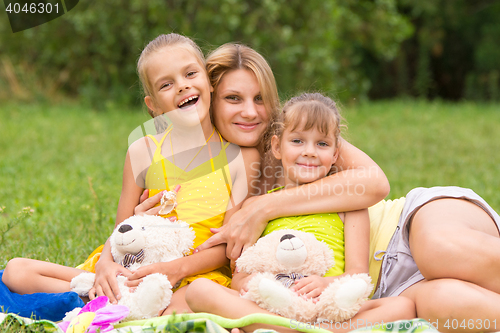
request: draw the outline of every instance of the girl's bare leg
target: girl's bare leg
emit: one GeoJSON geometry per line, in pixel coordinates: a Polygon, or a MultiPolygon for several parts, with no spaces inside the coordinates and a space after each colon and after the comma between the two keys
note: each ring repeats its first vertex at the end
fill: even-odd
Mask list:
{"type": "Polygon", "coordinates": [[[413,219],[410,229],[410,246],[413,257],[423,276],[428,280],[443,278],[453,278],[467,281],[500,294],[500,241],[498,229],[490,216],[480,207],[468,201],[460,199],[440,199],[428,203],[418,210],[413,219]]]}
{"type": "Polygon", "coordinates": [[[74,268],[37,260],[21,258],[16,258],[9,261],[4,271],[2,278],[2,282],[13,292],[21,294],[28,294],[37,292],[58,293],[70,291],[70,282],[72,278],[80,274],[85,271],[74,268]]]}
{"type": "Polygon", "coordinates": [[[190,308],[186,301],[185,297],[186,291],[188,286],[184,286],[173,293],[171,301],[169,305],[161,314],[162,315],[169,315],[174,313],[178,314],[185,313],[191,313],[193,312],[190,308]]]}
{"type": "MultiPolygon", "coordinates": [[[[194,312],[208,312],[228,318],[240,318],[250,314],[257,313],[274,314],[261,308],[251,301],[241,298],[237,291],[226,288],[206,279],[198,279],[189,285],[186,295],[186,301],[194,312]]],[[[321,327],[337,332],[348,332],[358,328],[377,324],[382,322],[386,323],[392,321],[403,319],[410,319],[415,318],[415,305],[410,299],[403,297],[388,298],[370,301],[365,302],[358,314],[347,322],[334,324],[323,324],[321,327]]],[[[252,331],[259,328],[263,328],[274,329],[280,332],[297,332],[292,328],[298,323],[290,320],[290,328],[261,324],[254,324],[242,328],[247,331],[252,331]]]]}
{"type": "Polygon", "coordinates": [[[432,324],[441,332],[450,332],[454,331],[467,332],[495,332],[500,330],[500,294],[491,291],[471,283],[455,279],[438,279],[430,281],[424,280],[410,287],[401,294],[410,298],[415,301],[418,317],[427,320],[432,324]]]}

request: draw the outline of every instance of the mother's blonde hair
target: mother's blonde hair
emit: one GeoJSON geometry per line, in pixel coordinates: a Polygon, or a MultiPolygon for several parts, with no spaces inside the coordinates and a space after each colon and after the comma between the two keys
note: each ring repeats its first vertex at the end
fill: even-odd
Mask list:
{"type": "MultiPolygon", "coordinates": [[[[249,70],[254,73],[258,81],[261,94],[269,119],[268,126],[261,140],[261,143],[267,143],[271,133],[271,126],[276,119],[279,112],[280,105],[275,78],[269,65],[265,59],[258,52],[247,46],[235,43],[226,43],[216,49],[209,54],[206,59],[206,66],[210,82],[214,90],[212,98],[212,102],[216,98],[219,85],[224,75],[232,70],[243,69],[249,70]]],[[[268,147],[258,144],[263,151],[267,151],[268,147]]],[[[212,115],[213,117],[213,110],[211,110],[212,115]]]]}

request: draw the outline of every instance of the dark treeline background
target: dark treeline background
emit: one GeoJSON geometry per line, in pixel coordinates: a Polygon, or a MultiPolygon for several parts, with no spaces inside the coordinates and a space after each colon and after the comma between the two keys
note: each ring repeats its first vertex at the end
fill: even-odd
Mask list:
{"type": "Polygon", "coordinates": [[[500,97],[500,0],[327,0],[317,1],[289,0],[206,0],[202,1],[180,0],[110,0],[100,1],[82,0],[75,8],[61,17],[43,25],[13,34],[3,7],[0,22],[0,100],[24,100],[57,101],[66,97],[77,98],[96,107],[119,103],[135,104],[141,101],[135,65],[140,52],[147,42],[162,33],[177,32],[193,38],[206,52],[226,42],[235,41],[249,45],[263,54],[270,63],[277,78],[280,94],[285,98],[300,90],[320,90],[338,97],[344,102],[355,99],[375,99],[408,96],[433,99],[499,101],[500,97]]]}

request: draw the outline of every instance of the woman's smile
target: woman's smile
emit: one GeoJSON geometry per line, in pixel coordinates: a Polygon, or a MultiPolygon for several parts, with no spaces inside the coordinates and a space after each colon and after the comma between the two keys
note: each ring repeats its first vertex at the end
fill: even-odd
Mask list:
{"type": "Polygon", "coordinates": [[[232,123],[237,126],[242,130],[247,131],[251,131],[255,129],[261,124],[260,122],[252,123],[238,122],[232,123]]]}

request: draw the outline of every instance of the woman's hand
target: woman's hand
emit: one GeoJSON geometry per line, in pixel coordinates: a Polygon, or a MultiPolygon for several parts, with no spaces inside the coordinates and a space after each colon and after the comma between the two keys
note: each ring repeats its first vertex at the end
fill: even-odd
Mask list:
{"type": "Polygon", "coordinates": [[[112,261],[104,261],[99,260],[96,264],[96,273],[94,285],[89,292],[89,297],[92,301],[95,297],[106,295],[109,299],[110,303],[115,304],[121,297],[121,296],[117,281],[116,276],[121,275],[128,276],[132,273],[128,269],[112,261]]]}
{"type": "Polygon", "coordinates": [[[267,220],[260,204],[262,197],[253,197],[245,201],[242,208],[233,214],[229,222],[220,228],[210,230],[216,234],[195,249],[196,252],[227,242],[226,255],[230,260],[236,260],[241,254],[245,250],[256,242],[264,230],[267,224],[267,220]]]}
{"type": "Polygon", "coordinates": [[[295,286],[294,284],[290,289],[300,295],[302,295],[306,298],[317,298],[331,282],[327,277],[321,277],[316,275],[312,275],[301,279],[295,282],[295,286]]]}
{"type": "Polygon", "coordinates": [[[142,282],[144,277],[151,274],[156,273],[160,273],[166,275],[172,286],[173,286],[184,277],[181,273],[181,267],[179,259],[168,262],[156,263],[148,265],[141,267],[134,271],[128,276],[128,280],[125,284],[126,286],[131,288],[135,288],[142,282]]]}
{"type": "Polygon", "coordinates": [[[149,193],[149,189],[145,189],[140,197],[140,204],[134,208],[134,215],[158,215],[158,214],[162,206],[155,207],[161,200],[164,192],[160,192],[148,199],[149,193]]]}

